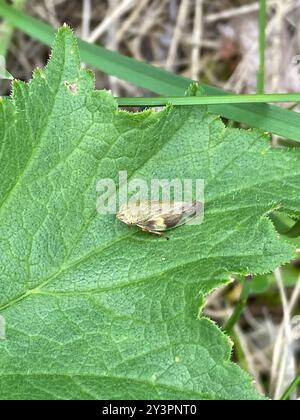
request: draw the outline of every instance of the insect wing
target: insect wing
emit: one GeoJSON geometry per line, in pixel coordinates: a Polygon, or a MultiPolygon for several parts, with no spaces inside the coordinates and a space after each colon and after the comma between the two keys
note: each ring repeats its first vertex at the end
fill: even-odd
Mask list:
{"type": "Polygon", "coordinates": [[[145,228],[150,231],[162,232],[185,224],[191,220],[198,215],[202,207],[200,202],[194,202],[190,203],[186,202],[167,202],[155,203],[150,203],[151,209],[147,211],[147,217],[145,211],[143,219],[139,221],[138,226],[145,228]]]}

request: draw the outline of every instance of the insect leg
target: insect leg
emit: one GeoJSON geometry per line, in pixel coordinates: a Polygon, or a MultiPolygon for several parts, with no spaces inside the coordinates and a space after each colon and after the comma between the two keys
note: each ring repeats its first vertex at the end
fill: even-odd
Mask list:
{"type": "Polygon", "coordinates": [[[169,237],[165,236],[166,235],[162,232],[161,232],[151,229],[148,228],[143,225],[138,225],[140,224],[136,225],[143,231],[157,236],[167,238],[165,239],[169,240],[169,237]]]}

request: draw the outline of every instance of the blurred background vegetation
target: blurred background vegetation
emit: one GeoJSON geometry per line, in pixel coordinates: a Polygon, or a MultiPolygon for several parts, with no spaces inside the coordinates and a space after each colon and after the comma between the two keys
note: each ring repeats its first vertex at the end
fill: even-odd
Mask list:
{"type": "MultiPolygon", "coordinates": [[[[66,22],[74,29],[77,36],[89,42],[94,43],[187,77],[205,82],[238,93],[252,93],[256,91],[259,50],[258,1],[234,0],[27,0],[17,0],[8,2],[57,28],[66,22]]],[[[223,327],[227,327],[235,343],[234,359],[255,377],[257,389],[274,399],[279,398],[300,372],[300,260],[295,259],[291,264],[276,270],[272,273],[252,279],[235,279],[230,286],[215,292],[208,298],[205,313],[223,327]],[[227,324],[233,315],[235,322],[227,324]]],[[[268,15],[265,27],[267,39],[265,55],[266,59],[265,91],[269,93],[282,92],[300,92],[300,0],[267,0],[268,15]]],[[[4,21],[0,21],[0,56],[6,57],[6,68],[15,78],[29,81],[34,68],[45,66],[50,49],[4,21]]],[[[110,88],[115,96],[143,96],[151,94],[128,83],[96,71],[96,85],[98,89],[110,88]]],[[[291,240],[300,253],[300,228],[291,238],[283,234],[295,223],[292,218],[275,215],[273,221],[285,240],[291,240]]],[[[273,135],[273,147],[290,147],[296,145],[273,135]]],[[[10,94],[10,81],[0,80],[0,95],[10,94]]],[[[291,394],[293,399],[300,395],[298,389],[291,394]]]]}

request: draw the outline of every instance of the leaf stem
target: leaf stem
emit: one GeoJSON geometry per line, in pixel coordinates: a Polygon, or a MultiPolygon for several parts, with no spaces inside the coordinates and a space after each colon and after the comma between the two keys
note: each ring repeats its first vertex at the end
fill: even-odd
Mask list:
{"type": "Polygon", "coordinates": [[[297,376],[289,386],[280,399],[281,400],[286,401],[290,398],[291,394],[295,391],[300,384],[300,374],[297,375],[297,376]]]}
{"type": "Polygon", "coordinates": [[[239,302],[238,302],[233,313],[227,322],[224,327],[225,332],[229,335],[231,335],[233,329],[236,324],[239,320],[244,309],[246,305],[250,294],[252,277],[250,274],[249,276],[245,277],[242,282],[242,286],[243,286],[239,302]]]}

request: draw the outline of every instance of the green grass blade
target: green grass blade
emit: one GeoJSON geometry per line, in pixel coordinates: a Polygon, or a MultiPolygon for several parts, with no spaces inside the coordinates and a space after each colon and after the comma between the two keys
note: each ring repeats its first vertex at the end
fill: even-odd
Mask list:
{"type": "MultiPolygon", "coordinates": [[[[0,56],[4,57],[6,58],[10,45],[14,29],[12,25],[7,22],[6,22],[2,25],[1,29],[0,38],[0,56]]],[[[25,6],[26,0],[14,0],[13,4],[15,8],[20,9],[20,10],[25,6]]]]}
{"type": "Polygon", "coordinates": [[[206,96],[184,97],[139,97],[117,98],[119,106],[162,106],[170,103],[176,106],[207,105],[232,104],[260,103],[291,102],[296,102],[300,100],[300,94],[264,94],[260,95],[252,94],[246,95],[236,95],[206,96]]]}
{"type": "Polygon", "coordinates": [[[294,392],[296,391],[300,384],[300,374],[298,374],[294,381],[291,384],[280,399],[284,401],[289,400],[289,399],[293,393],[294,392]]]}
{"type": "MultiPolygon", "coordinates": [[[[147,64],[108,50],[102,47],[79,40],[79,44],[82,60],[88,64],[104,72],[161,95],[167,95],[182,96],[192,82],[191,80],[168,72],[147,64]]],[[[213,112],[223,117],[285,137],[289,138],[296,141],[300,141],[300,114],[274,106],[265,104],[240,104],[236,105],[224,104],[210,105],[209,109],[213,112]]],[[[27,34],[48,45],[52,45],[55,31],[52,27],[41,21],[16,10],[2,0],[0,0],[0,15],[27,34]]],[[[218,96],[229,94],[221,89],[203,84],[205,94],[218,96]]]]}

